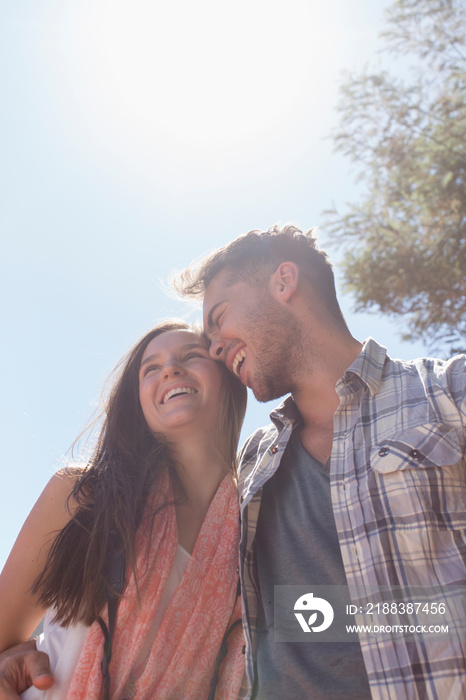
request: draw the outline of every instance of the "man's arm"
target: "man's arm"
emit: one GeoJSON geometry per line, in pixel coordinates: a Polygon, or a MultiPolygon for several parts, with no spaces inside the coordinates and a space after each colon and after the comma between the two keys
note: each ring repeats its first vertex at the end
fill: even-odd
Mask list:
{"type": "Polygon", "coordinates": [[[15,646],[0,654],[0,700],[18,700],[20,694],[32,685],[41,690],[46,690],[54,684],[54,679],[50,669],[49,660],[47,654],[37,651],[35,639],[15,646]]]}

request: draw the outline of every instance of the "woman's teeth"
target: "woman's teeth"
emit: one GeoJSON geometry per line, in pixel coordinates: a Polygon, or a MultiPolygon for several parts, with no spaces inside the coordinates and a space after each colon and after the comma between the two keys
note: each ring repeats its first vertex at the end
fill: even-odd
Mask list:
{"type": "Polygon", "coordinates": [[[161,403],[166,403],[170,398],[176,395],[185,394],[195,394],[196,392],[195,390],[189,387],[177,387],[179,388],[174,388],[168,391],[163,398],[163,402],[161,403]]]}

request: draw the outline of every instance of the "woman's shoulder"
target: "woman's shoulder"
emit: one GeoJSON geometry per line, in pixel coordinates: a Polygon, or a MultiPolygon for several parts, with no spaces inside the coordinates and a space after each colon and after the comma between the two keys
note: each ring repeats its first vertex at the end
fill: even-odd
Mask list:
{"type": "Polygon", "coordinates": [[[58,470],[50,479],[30,512],[17,538],[10,554],[0,575],[0,651],[29,637],[37,625],[45,610],[38,602],[38,595],[32,592],[33,584],[44,569],[50,549],[57,535],[73,517],[77,504],[72,496],[74,487],[82,473],[82,469],[78,466],[58,470]]]}
{"type": "Polygon", "coordinates": [[[37,503],[44,501],[48,504],[47,507],[52,509],[55,513],[61,506],[67,510],[71,510],[71,516],[78,506],[77,500],[73,497],[73,492],[76,486],[86,471],[85,466],[78,464],[72,464],[61,468],[54,473],[46,485],[37,503]]]}
{"type": "Polygon", "coordinates": [[[24,525],[31,535],[40,533],[44,535],[59,532],[74,515],[80,504],[74,495],[76,486],[87,470],[82,464],[70,464],[59,469],[52,475],[33,507],[24,525]]]}

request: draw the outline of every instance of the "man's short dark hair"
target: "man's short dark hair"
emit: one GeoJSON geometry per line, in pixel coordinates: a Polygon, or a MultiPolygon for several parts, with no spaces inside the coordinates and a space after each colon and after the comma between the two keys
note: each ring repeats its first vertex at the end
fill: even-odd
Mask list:
{"type": "Polygon", "coordinates": [[[217,274],[223,270],[227,270],[227,284],[233,284],[240,281],[245,281],[260,288],[265,286],[271,275],[282,262],[288,261],[296,263],[311,286],[327,307],[339,320],[343,319],[336,296],[334,275],[331,262],[325,251],[317,249],[316,228],[303,232],[294,225],[287,225],[280,229],[277,225],[266,231],[253,230],[203,258],[200,262],[192,264],[171,281],[175,289],[181,295],[193,298],[203,298],[210,283],[217,274]]]}

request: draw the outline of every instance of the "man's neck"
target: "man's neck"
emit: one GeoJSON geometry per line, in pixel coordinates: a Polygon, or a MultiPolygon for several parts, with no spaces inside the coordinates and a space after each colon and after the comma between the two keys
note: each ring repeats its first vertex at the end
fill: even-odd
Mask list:
{"type": "Polygon", "coordinates": [[[322,349],[318,365],[314,364],[296,385],[293,397],[303,419],[303,426],[300,432],[300,439],[307,452],[324,464],[328,461],[331,453],[333,438],[333,418],[340,402],[335,388],[338,381],[352,364],[361,351],[362,345],[348,334],[344,341],[322,349]]]}

